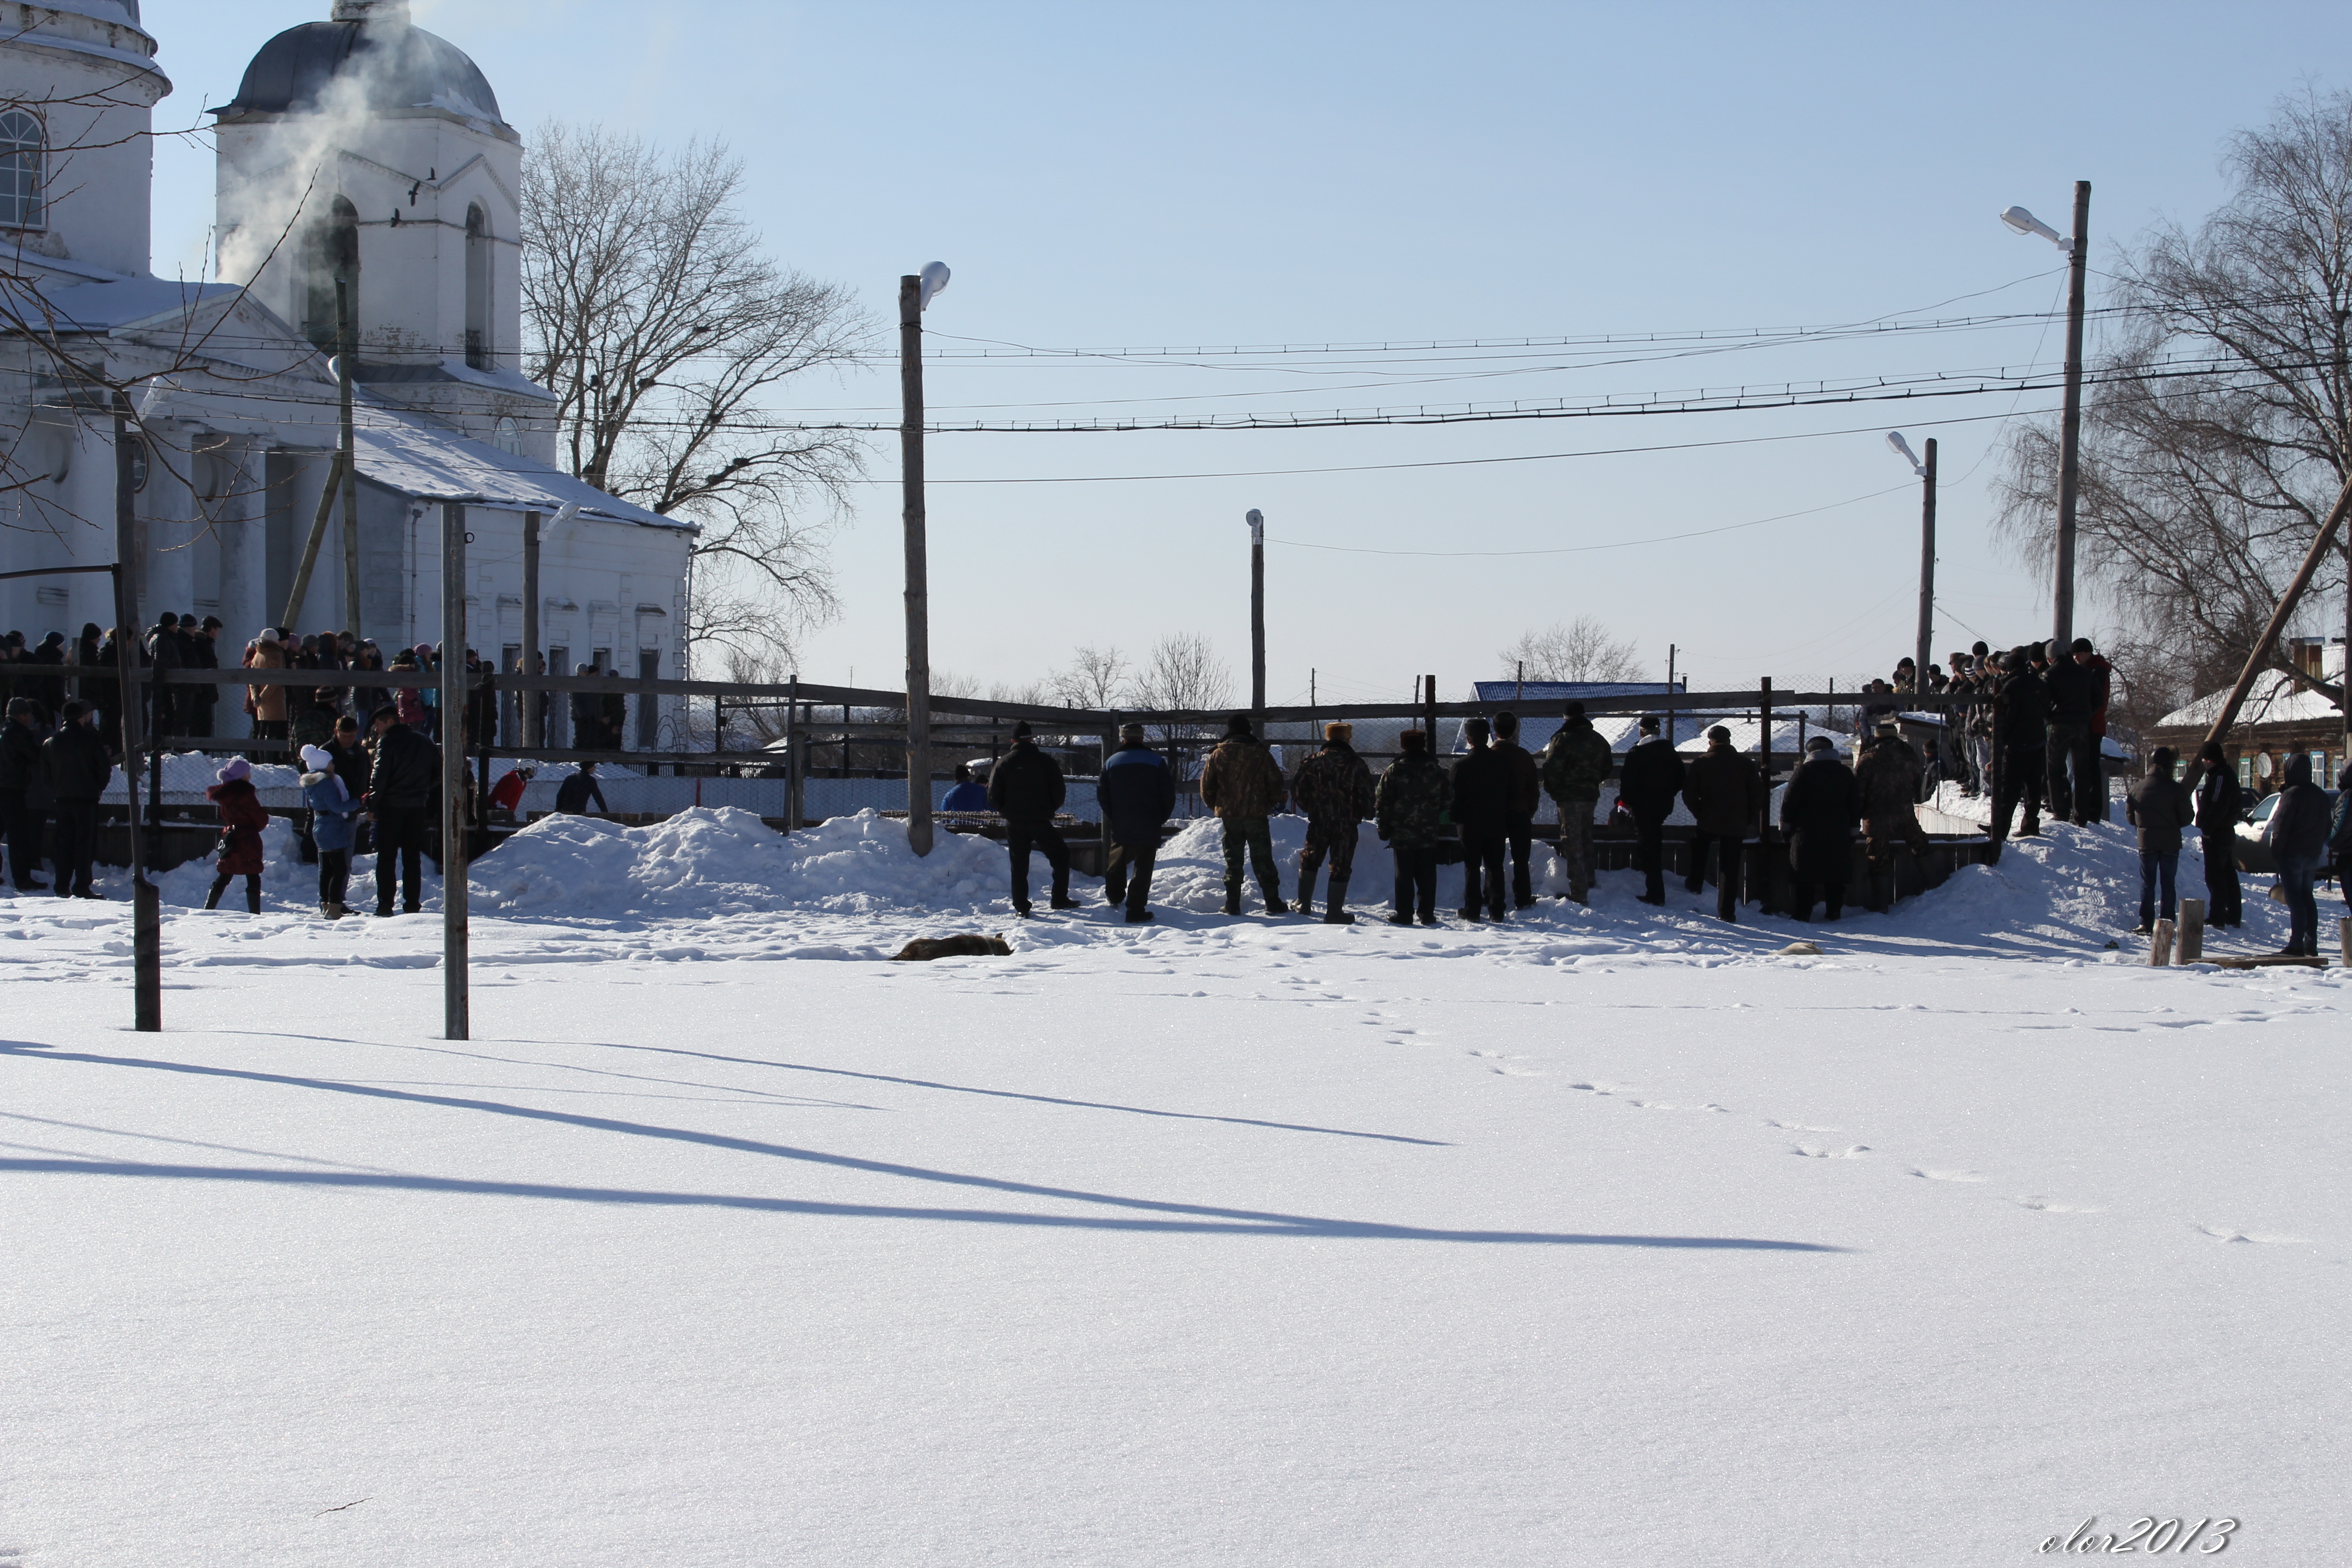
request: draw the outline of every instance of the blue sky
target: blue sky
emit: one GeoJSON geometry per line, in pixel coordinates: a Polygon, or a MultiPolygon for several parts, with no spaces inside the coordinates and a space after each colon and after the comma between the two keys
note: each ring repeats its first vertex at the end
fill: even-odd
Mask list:
{"type": "MultiPolygon", "coordinates": [[[[1051,347],[1351,342],[1845,323],[1969,298],[1936,313],[2046,311],[2061,301],[2058,250],[2000,227],[1993,214],[2019,202],[2063,229],[2074,178],[2094,181],[2094,268],[2155,220],[2200,216],[2221,196],[2221,143],[2289,91],[2344,87],[2352,9],[2340,5],[1977,5],[1963,8],[1527,5],[849,6],[506,0],[495,6],[420,3],[416,18],[475,57],[515,125],[594,121],[669,141],[722,137],[748,162],[747,210],[782,259],[893,311],[897,277],[937,257],[956,271],[928,321],[933,332],[1051,347]]],[[[1589,613],[1711,686],[1884,673],[1911,646],[1916,611],[1917,490],[1878,432],[1941,439],[1938,653],[1979,633],[2002,643],[2047,634],[2047,572],[2010,560],[1987,533],[2005,396],[1916,405],[1305,432],[939,435],[929,444],[933,647],[939,665],[985,682],[1034,679],[1087,643],[1139,651],[1167,632],[1205,633],[1246,679],[1248,507],[1269,519],[1270,693],[1387,698],[1426,670],[1451,692],[1498,673],[1496,650],[1529,627],[1589,613]],[[1310,468],[1360,471],[1113,483],[985,484],[946,481],[1310,468]],[[1423,468],[1363,467],[1728,440],[1740,446],[1423,468]],[[1696,539],[1572,553],[1509,554],[1662,538],[1808,512],[1696,539]]],[[[1275,409],[1613,393],[2054,362],[2061,334],[2033,323],[1371,391],[1362,372],[942,362],[927,377],[934,407],[1122,402],[1119,412],[1275,409]]],[[[877,438],[862,499],[833,549],[845,613],[805,643],[804,676],[892,685],[901,662],[896,439],[877,438]]],[[[253,49],[327,4],[147,2],[174,90],[159,124],[229,98],[253,49]]],[[[193,267],[211,218],[209,152],[167,144],[158,153],[156,268],[193,267]]],[[[885,367],[791,397],[796,408],[888,408],[896,375],[885,367]]]]}

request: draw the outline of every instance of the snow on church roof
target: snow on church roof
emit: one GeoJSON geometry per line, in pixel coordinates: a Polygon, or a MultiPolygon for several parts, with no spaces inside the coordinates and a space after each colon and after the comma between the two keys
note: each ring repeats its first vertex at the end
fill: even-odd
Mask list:
{"type": "Polygon", "coordinates": [[[665,516],[614,498],[550,465],[448,432],[398,419],[379,417],[356,423],[354,437],[360,473],[370,480],[418,500],[464,502],[510,510],[552,513],[566,505],[576,505],[582,517],[692,531],[698,527],[687,520],[665,516]]]}

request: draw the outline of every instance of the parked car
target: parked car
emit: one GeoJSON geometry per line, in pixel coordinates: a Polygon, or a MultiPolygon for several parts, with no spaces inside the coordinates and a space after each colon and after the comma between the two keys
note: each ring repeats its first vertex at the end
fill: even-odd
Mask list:
{"type": "MultiPolygon", "coordinates": [[[[2263,840],[2263,833],[2282,795],[2274,792],[2257,803],[2235,830],[2235,858],[2238,868],[2242,872],[2257,874],[2275,874],[2277,868],[2270,847],[2263,840]]],[[[2326,792],[2331,815],[2337,792],[2326,792]]]]}

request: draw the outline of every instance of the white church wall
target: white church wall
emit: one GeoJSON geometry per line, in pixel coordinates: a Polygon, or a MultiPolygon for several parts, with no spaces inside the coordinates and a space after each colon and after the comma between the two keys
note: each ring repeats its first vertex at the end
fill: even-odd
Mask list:
{"type": "Polygon", "coordinates": [[[121,274],[145,274],[150,263],[151,217],[147,194],[152,182],[152,105],[170,86],[150,62],[153,42],[130,22],[29,5],[13,7],[0,42],[0,93],[35,107],[45,123],[49,148],[43,184],[63,199],[49,201],[44,222],[36,231],[5,230],[10,242],[34,253],[67,257],[121,274]],[[44,37],[80,45],[79,49],[44,47],[44,37]]]}

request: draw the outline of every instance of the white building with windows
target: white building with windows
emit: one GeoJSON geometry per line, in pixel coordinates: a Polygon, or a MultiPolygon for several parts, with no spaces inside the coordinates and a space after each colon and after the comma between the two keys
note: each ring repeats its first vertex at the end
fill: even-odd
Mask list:
{"type": "MultiPolygon", "coordinates": [[[[152,106],[171,90],[134,0],[51,0],[0,9],[0,572],[115,561],[117,484],[110,386],[132,384],[132,577],[142,626],[165,611],[221,617],[224,665],[264,626],[300,633],[353,629],[386,650],[439,641],[441,503],[466,506],[467,645],[512,669],[521,642],[524,517],[573,509],[541,549],[540,640],[552,668],[680,676],[691,523],[651,512],[587,486],[556,467],[555,398],[520,372],[520,140],[479,69],[457,47],[411,23],[404,0],[334,0],[332,18],[295,26],[263,43],[217,117],[217,282],[160,280],[149,271],[152,106]],[[358,503],[350,558],[339,496],[325,496],[340,442],[340,309],[350,312],[358,503]],[[292,600],[307,552],[314,561],[299,605],[292,600]]],[[[92,574],[0,581],[0,627],[41,637],[115,624],[109,579],[92,574]]],[[[635,698],[626,737],[634,747],[666,743],[667,705],[639,713],[635,698]]],[[[242,732],[237,703],[222,702],[221,732],[242,732]]]]}

